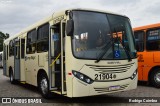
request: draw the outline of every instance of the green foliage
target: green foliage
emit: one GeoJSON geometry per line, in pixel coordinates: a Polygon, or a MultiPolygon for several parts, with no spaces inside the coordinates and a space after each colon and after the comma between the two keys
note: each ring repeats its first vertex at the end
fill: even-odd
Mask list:
{"type": "Polygon", "coordinates": [[[8,33],[4,34],[4,33],[0,31],[0,51],[3,51],[3,41],[8,38],[9,38],[9,34],[8,33]]]}

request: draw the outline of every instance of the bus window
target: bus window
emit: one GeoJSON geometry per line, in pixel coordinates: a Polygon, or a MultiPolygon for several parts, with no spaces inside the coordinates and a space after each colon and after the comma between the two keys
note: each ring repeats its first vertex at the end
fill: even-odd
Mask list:
{"type": "Polygon", "coordinates": [[[9,44],[9,56],[13,56],[14,54],[14,40],[11,40],[9,44]]]}
{"type": "Polygon", "coordinates": [[[25,39],[21,39],[21,58],[24,59],[25,53],[24,54],[25,49],[24,51],[25,45],[25,39]]]}
{"type": "Polygon", "coordinates": [[[37,50],[38,53],[43,52],[44,52],[48,51],[49,47],[49,40],[48,42],[49,36],[49,24],[48,23],[44,25],[40,27],[39,26],[38,33],[38,37],[37,50]]]}
{"type": "Polygon", "coordinates": [[[28,31],[27,38],[27,54],[31,54],[35,53],[36,49],[36,44],[37,36],[37,32],[35,28],[34,30],[33,30],[29,32],[28,31]]]}
{"type": "Polygon", "coordinates": [[[160,49],[160,29],[151,29],[153,30],[148,30],[147,33],[147,37],[146,35],[147,39],[146,46],[147,50],[148,50],[151,51],[149,50],[154,51],[152,50],[156,51],[159,51],[160,49]]]}
{"type": "Polygon", "coordinates": [[[54,56],[57,56],[60,52],[61,48],[60,50],[61,46],[60,38],[61,40],[60,35],[60,25],[59,24],[55,25],[56,28],[54,30],[53,41],[54,39],[54,56]]]}
{"type": "Polygon", "coordinates": [[[136,47],[137,51],[142,52],[144,51],[144,32],[142,31],[136,31],[138,32],[134,32],[136,44],[136,47]]]}
{"type": "MultiPolygon", "coordinates": [[[[16,53],[15,51],[16,55],[15,53],[16,56],[16,59],[19,59],[20,57],[19,50],[20,44],[19,46],[19,41],[16,41],[15,44],[16,53]]],[[[18,39],[17,38],[17,40],[18,40],[18,39]]]]}

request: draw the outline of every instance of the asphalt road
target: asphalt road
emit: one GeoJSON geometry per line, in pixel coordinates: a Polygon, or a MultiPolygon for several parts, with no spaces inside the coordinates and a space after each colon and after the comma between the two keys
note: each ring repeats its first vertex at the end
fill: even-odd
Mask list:
{"type": "MultiPolygon", "coordinates": [[[[104,95],[100,96],[88,97],[71,99],[66,97],[63,97],[58,95],[54,95],[54,97],[49,100],[45,100],[48,102],[52,102],[51,103],[35,104],[0,104],[1,105],[7,106],[10,105],[17,105],[15,106],[23,105],[23,106],[27,105],[48,106],[70,106],[109,106],[135,106],[139,105],[144,106],[160,106],[160,104],[156,103],[147,103],[143,104],[133,103],[109,103],[112,101],[117,101],[122,102],[126,100],[131,97],[159,97],[160,99],[160,89],[152,87],[146,84],[141,82],[138,86],[138,88],[134,90],[123,92],[111,94],[104,95]]],[[[25,85],[21,84],[14,85],[10,84],[9,79],[8,77],[3,76],[3,71],[4,70],[0,69],[0,97],[37,97],[37,98],[42,96],[39,93],[37,88],[29,85],[25,85]]]]}

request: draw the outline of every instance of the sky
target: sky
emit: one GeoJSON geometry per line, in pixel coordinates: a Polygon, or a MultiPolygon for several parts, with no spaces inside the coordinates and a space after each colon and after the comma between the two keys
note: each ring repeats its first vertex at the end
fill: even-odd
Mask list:
{"type": "Polygon", "coordinates": [[[125,15],[129,17],[131,21],[132,27],[136,27],[151,24],[160,23],[160,13],[159,15],[160,7],[160,0],[0,0],[0,31],[4,32],[5,33],[9,33],[10,35],[11,36],[19,32],[23,29],[46,17],[50,15],[56,11],[71,8],[92,8],[96,9],[109,11],[125,15]]]}

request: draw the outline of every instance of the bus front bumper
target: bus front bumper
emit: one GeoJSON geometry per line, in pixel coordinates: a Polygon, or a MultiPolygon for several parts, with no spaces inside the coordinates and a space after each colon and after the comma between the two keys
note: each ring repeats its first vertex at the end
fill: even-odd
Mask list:
{"type": "Polygon", "coordinates": [[[138,77],[136,77],[139,75],[136,75],[136,76],[132,81],[130,78],[123,80],[111,82],[94,82],[91,84],[87,84],[81,81],[76,78],[73,78],[73,92],[72,97],[82,97],[86,96],[101,95],[111,93],[119,92],[135,89],[137,88],[137,81],[138,77]]]}

